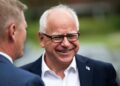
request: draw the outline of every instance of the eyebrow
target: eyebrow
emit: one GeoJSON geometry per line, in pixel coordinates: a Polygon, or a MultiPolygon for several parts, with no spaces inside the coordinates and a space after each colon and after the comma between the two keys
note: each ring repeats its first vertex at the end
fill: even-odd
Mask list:
{"type": "Polygon", "coordinates": [[[55,33],[57,32],[50,34],[53,35],[58,35],[69,34],[78,33],[78,30],[77,32],[73,31],[66,33],[57,33],[59,32],[55,33]]]}

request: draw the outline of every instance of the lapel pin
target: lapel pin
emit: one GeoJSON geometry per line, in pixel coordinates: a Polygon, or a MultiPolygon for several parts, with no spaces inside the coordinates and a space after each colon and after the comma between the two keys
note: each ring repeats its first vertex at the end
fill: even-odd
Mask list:
{"type": "Polygon", "coordinates": [[[85,67],[87,68],[85,69],[90,70],[90,67],[88,66],[85,67]]]}

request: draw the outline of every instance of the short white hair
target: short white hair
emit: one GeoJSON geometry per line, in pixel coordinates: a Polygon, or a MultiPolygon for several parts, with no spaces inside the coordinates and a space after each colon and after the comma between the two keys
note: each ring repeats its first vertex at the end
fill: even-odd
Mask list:
{"type": "Polygon", "coordinates": [[[50,13],[54,10],[56,9],[57,10],[62,10],[67,12],[72,16],[76,23],[77,30],[79,31],[79,22],[76,12],[71,8],[65,5],[59,4],[61,5],[59,5],[52,7],[44,12],[40,18],[39,23],[39,32],[41,32],[45,33],[45,29],[47,28],[47,18],[50,13]]]}

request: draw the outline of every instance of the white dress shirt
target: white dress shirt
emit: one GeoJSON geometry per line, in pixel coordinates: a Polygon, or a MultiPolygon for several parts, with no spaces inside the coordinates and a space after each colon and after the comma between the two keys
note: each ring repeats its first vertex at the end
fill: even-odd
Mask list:
{"type": "Polygon", "coordinates": [[[49,69],[44,60],[44,55],[43,53],[42,60],[42,80],[44,81],[45,85],[46,86],[80,86],[80,82],[78,74],[78,70],[76,66],[76,64],[75,57],[69,67],[65,70],[64,75],[65,73],[65,77],[63,79],[57,75],[56,76],[55,72],[49,69]]]}
{"type": "Polygon", "coordinates": [[[6,58],[12,63],[13,63],[13,62],[12,58],[5,53],[1,52],[0,51],[0,55],[2,55],[6,58]]]}

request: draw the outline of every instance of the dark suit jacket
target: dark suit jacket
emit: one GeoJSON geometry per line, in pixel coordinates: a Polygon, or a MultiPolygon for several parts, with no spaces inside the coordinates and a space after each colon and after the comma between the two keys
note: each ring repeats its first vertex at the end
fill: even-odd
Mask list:
{"type": "Polygon", "coordinates": [[[1,55],[0,56],[0,86],[44,86],[42,81],[41,80],[39,76],[33,74],[21,69],[14,66],[8,59],[1,55]]]}
{"type": "MultiPolygon", "coordinates": [[[[86,57],[79,55],[74,56],[76,57],[77,66],[79,74],[80,86],[118,86],[117,82],[116,81],[116,73],[112,65],[109,63],[102,62],[95,60],[90,59],[86,57]]],[[[36,61],[34,62],[24,66],[22,68],[38,75],[41,76],[41,63],[42,61],[41,57],[36,61]]]]}

